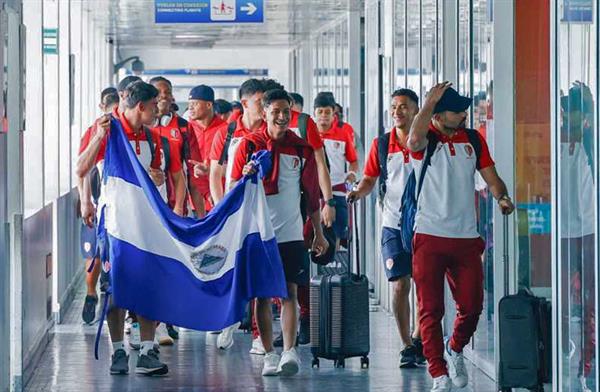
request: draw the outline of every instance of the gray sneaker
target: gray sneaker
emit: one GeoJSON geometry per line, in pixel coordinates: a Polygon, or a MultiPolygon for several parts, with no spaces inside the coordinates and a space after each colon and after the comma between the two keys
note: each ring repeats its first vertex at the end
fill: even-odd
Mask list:
{"type": "Polygon", "coordinates": [[[159,361],[158,354],[154,350],[150,350],[147,355],[140,355],[137,362],[136,369],[136,374],[141,374],[149,376],[159,376],[168,374],[168,369],[167,365],[159,361]]]}
{"type": "Polygon", "coordinates": [[[129,367],[128,365],[129,357],[126,352],[122,349],[117,349],[112,356],[112,361],[110,369],[110,375],[125,375],[129,373],[129,367]]]}

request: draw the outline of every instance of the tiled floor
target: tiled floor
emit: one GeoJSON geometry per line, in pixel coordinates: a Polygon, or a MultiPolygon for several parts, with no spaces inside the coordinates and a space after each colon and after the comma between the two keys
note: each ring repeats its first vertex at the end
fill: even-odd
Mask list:
{"type": "MultiPolygon", "coordinates": [[[[133,374],[136,352],[131,352],[130,365],[131,374],[127,376],[109,376],[110,348],[107,329],[105,327],[100,346],[100,360],[96,361],[93,356],[93,346],[96,330],[95,326],[84,326],[80,320],[83,292],[81,292],[68,314],[64,324],[56,326],[52,332],[53,337],[27,386],[27,391],[87,391],[245,391],[324,391],[328,392],[343,391],[430,391],[431,381],[425,368],[402,370],[397,368],[399,340],[394,321],[390,316],[383,312],[371,312],[371,343],[370,366],[368,370],[361,369],[359,358],[346,360],[346,369],[335,369],[331,361],[322,360],[320,369],[310,369],[311,356],[309,347],[300,347],[299,352],[303,362],[300,374],[290,379],[261,377],[262,358],[248,353],[251,343],[251,336],[240,332],[235,334],[235,345],[227,352],[216,349],[216,336],[189,330],[182,331],[179,339],[173,347],[161,347],[161,359],[168,364],[170,371],[166,378],[149,378],[133,374]]],[[[469,366],[471,378],[470,385],[461,391],[491,392],[495,390],[494,383],[476,368],[469,366]]]]}

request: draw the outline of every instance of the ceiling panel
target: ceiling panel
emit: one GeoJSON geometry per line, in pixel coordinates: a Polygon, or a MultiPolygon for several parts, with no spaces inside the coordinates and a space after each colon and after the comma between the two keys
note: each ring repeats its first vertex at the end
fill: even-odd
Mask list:
{"type": "Polygon", "coordinates": [[[90,0],[90,9],[96,22],[105,29],[107,33],[117,41],[120,47],[180,47],[184,46],[199,47],[225,46],[230,47],[254,45],[259,46],[291,46],[338,18],[342,17],[350,10],[362,10],[364,0],[265,0],[265,23],[261,24],[216,25],[212,24],[154,24],[154,0],[90,0]]]}

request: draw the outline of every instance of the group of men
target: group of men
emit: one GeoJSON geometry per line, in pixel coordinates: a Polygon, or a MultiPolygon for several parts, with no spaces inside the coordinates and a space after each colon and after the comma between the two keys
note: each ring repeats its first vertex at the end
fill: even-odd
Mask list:
{"type": "MultiPolygon", "coordinates": [[[[475,331],[483,300],[481,255],[484,248],[477,230],[473,193],[475,171],[479,171],[504,214],[514,209],[505,186],[497,174],[484,138],[465,129],[466,112],[472,100],[459,95],[447,82],[432,87],[421,110],[417,94],[408,89],[397,89],[390,99],[394,128],[373,141],[361,181],[350,191],[360,178],[354,131],[345,121],[332,93],[322,91],[314,99],[314,118],[302,112],[303,98],[287,91],[273,79],[248,79],[239,89],[239,104],[216,99],[212,88],[201,84],[189,92],[187,122],[175,110],[171,81],[159,76],[146,82],[130,75],[120,82],[117,89],[105,89],[101,96],[101,108],[104,113],[83,135],[77,168],[83,221],[93,227],[98,191],[93,177],[100,175],[111,117],[120,122],[137,156],[173,211],[179,215],[202,217],[211,210],[240,179],[256,170],[251,154],[265,149],[272,153],[273,169],[262,179],[286,279],[289,296],[281,299],[281,337],[273,339],[271,298],[257,298],[253,306],[254,327],[251,354],[264,355],[263,376],[289,376],[299,372],[300,360],[294,346],[309,343],[308,318],[309,250],[320,256],[333,246],[337,250],[348,235],[348,204],[370,193],[378,181],[382,210],[381,254],[386,274],[393,287],[393,309],[403,347],[400,353],[400,368],[412,368],[427,361],[434,383],[432,391],[449,391],[452,384],[463,388],[468,379],[461,351],[475,331]],[[420,181],[412,255],[403,249],[399,227],[401,203],[408,180],[412,172],[420,181]],[[457,306],[458,315],[452,337],[444,343],[441,326],[444,310],[443,279],[447,275],[457,306]],[[409,296],[412,276],[416,282],[419,319],[411,333],[409,296]],[[335,242],[325,236],[322,228],[334,228],[335,242]],[[310,243],[305,240],[306,231],[313,231],[310,243]],[[281,356],[275,352],[275,345],[284,347],[281,356]]],[[[158,344],[172,344],[178,333],[176,329],[131,313],[130,347],[140,349],[135,372],[148,375],[165,375],[169,368],[159,360],[158,344]]],[[[128,374],[129,359],[124,342],[125,310],[112,308],[107,317],[113,349],[111,374],[128,374]]],[[[83,317],[86,322],[93,321],[97,301],[96,286],[99,261],[90,270],[83,317]]],[[[238,323],[221,330],[216,342],[219,349],[231,348],[238,323]]],[[[108,244],[98,244],[92,248],[103,250],[108,244]]]]}

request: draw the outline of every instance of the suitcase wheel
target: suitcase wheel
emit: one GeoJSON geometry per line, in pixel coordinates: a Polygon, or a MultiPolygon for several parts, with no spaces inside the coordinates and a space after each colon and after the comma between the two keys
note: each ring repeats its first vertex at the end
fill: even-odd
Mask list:
{"type": "Polygon", "coordinates": [[[369,358],[365,356],[361,358],[361,368],[364,369],[368,369],[369,367],[369,358]]]}
{"type": "Polygon", "coordinates": [[[337,368],[345,368],[345,359],[343,358],[341,358],[334,361],[334,367],[337,368]]]}
{"type": "Polygon", "coordinates": [[[312,360],[311,367],[314,368],[319,368],[320,366],[320,362],[318,358],[314,357],[312,360]]]}

